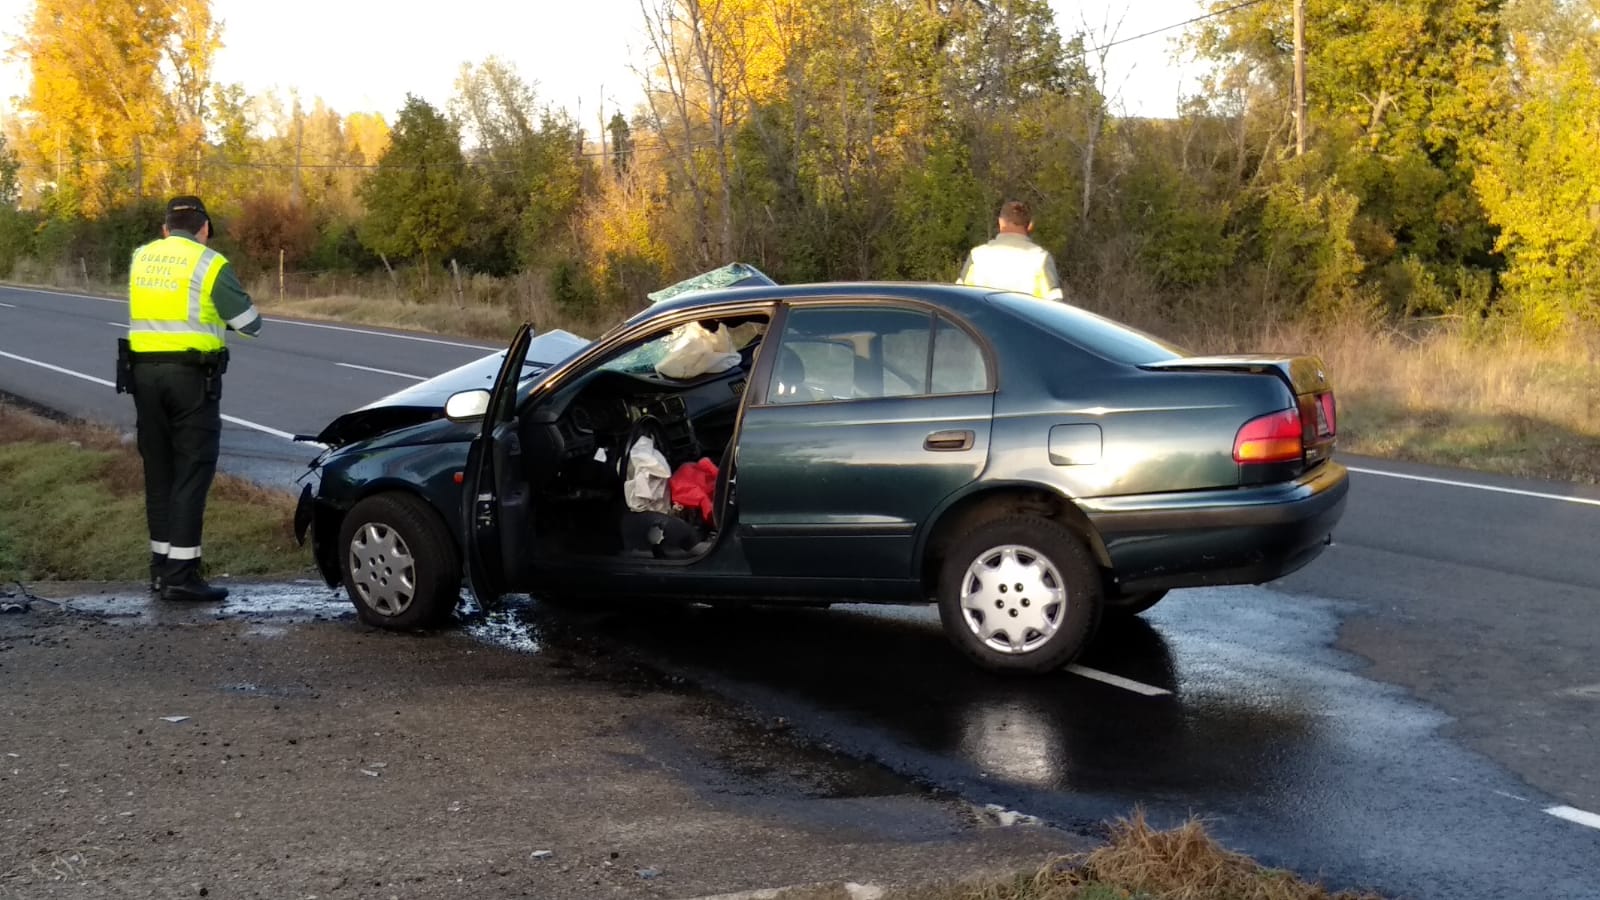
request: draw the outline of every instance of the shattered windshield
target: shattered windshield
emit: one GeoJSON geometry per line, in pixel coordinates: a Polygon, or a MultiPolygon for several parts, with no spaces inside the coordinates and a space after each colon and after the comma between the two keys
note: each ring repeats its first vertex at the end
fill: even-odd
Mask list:
{"type": "Polygon", "coordinates": [[[772,285],[773,281],[753,266],[742,263],[732,263],[697,275],[646,295],[652,303],[659,303],[692,292],[723,288],[743,284],[755,284],[772,285]]]}

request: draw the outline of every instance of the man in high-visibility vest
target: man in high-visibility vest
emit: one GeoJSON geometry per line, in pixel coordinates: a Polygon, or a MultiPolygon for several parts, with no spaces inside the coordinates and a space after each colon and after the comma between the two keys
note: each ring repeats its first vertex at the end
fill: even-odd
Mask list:
{"type": "Polygon", "coordinates": [[[1003,203],[998,216],[998,234],[994,239],[971,250],[956,283],[1029,294],[1041,299],[1060,301],[1064,299],[1055,263],[1051,254],[1032,240],[1030,236],[1033,229],[1031,210],[1025,202],[1014,200],[1003,203]]]}
{"type": "Polygon", "coordinates": [[[161,239],[136,249],[131,264],[129,294],[129,332],[119,357],[118,388],[134,394],[138,447],[144,463],[147,520],[151,551],[151,588],[164,599],[179,601],[221,601],[228,591],[208,584],[200,569],[203,514],[219,454],[221,377],[227,366],[225,333],[229,328],[251,337],[260,333],[261,319],[224,256],[206,246],[213,233],[211,220],[199,197],[181,196],[168,202],[161,239]]]}

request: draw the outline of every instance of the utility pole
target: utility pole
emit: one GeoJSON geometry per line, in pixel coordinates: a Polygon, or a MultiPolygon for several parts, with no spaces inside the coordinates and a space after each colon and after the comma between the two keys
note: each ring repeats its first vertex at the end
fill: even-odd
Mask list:
{"type": "Polygon", "coordinates": [[[1305,61],[1305,0],[1294,0],[1294,114],[1296,130],[1296,157],[1305,153],[1306,128],[1305,61]]]}
{"type": "Polygon", "coordinates": [[[135,135],[133,140],[134,162],[134,187],[136,204],[142,203],[143,195],[143,168],[142,145],[139,135],[135,135]]]}
{"type": "Polygon", "coordinates": [[[298,99],[296,97],[294,109],[296,140],[295,148],[294,181],[291,187],[293,204],[297,207],[301,206],[303,202],[303,179],[302,175],[303,155],[303,118],[298,99]]]}

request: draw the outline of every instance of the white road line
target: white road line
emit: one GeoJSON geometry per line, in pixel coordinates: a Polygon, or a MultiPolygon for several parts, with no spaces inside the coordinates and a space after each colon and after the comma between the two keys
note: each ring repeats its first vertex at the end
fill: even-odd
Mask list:
{"type": "Polygon", "coordinates": [[[420,381],[426,380],[424,376],[419,376],[401,372],[378,368],[354,364],[342,363],[335,363],[336,366],[409,379],[420,381]]]}
{"type": "MultiPolygon", "coordinates": [[[[489,352],[503,350],[505,346],[492,346],[405,334],[401,334],[349,327],[345,326],[263,316],[263,320],[271,323],[329,330],[471,349],[489,352]]],[[[105,297],[50,290],[5,285],[0,287],[13,290],[111,302],[126,305],[128,301],[122,298],[105,297]]]]}
{"type": "MultiPolygon", "coordinates": [[[[115,388],[114,382],[68,369],[48,363],[24,357],[0,350],[0,356],[55,372],[87,381],[107,387],[115,388]]],[[[293,440],[294,434],[225,414],[220,417],[227,422],[287,440],[293,440]]]]}
{"type": "Polygon", "coordinates": [[[1588,498],[1496,486],[1457,480],[1399,473],[1353,466],[1346,466],[1349,472],[1455,487],[1584,505],[1600,507],[1600,500],[1588,498]]]}
{"type": "Polygon", "coordinates": [[[51,364],[2,351],[0,351],[0,357],[4,357],[59,373],[95,383],[107,387],[115,388],[115,382],[67,369],[51,364]]]}
{"type": "Polygon", "coordinates": [[[1170,696],[1172,692],[1165,689],[1149,685],[1096,669],[1076,664],[1066,666],[1067,671],[1094,680],[1147,696],[1170,696]]]}
{"type": "Polygon", "coordinates": [[[124,329],[128,328],[128,322],[105,322],[105,324],[115,327],[124,329]]]}
{"type": "Polygon", "coordinates": [[[24,292],[70,297],[82,299],[104,300],[114,302],[127,303],[125,299],[110,298],[101,296],[78,294],[70,292],[8,284],[0,284],[0,289],[14,290],[24,292]]]}
{"type": "Polygon", "coordinates": [[[1600,815],[1567,806],[1554,806],[1544,810],[1547,814],[1572,822],[1596,829],[1600,829],[1600,815]]]}
{"type": "Polygon", "coordinates": [[[255,430],[290,441],[294,440],[293,434],[233,416],[224,414],[219,417],[224,421],[255,430]]]}
{"type": "Polygon", "coordinates": [[[18,307],[12,304],[0,302],[0,307],[12,309],[16,309],[18,307]]]}

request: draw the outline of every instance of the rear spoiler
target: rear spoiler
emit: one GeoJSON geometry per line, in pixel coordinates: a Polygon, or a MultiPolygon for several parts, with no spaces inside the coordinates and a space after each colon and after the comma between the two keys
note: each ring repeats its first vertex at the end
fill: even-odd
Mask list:
{"type": "Polygon", "coordinates": [[[1188,371],[1227,371],[1257,374],[1275,374],[1290,386],[1296,396],[1324,393],[1332,389],[1320,359],[1312,356],[1238,355],[1223,355],[1204,357],[1182,357],[1145,364],[1139,367],[1146,370],[1171,372],[1188,371]]]}

